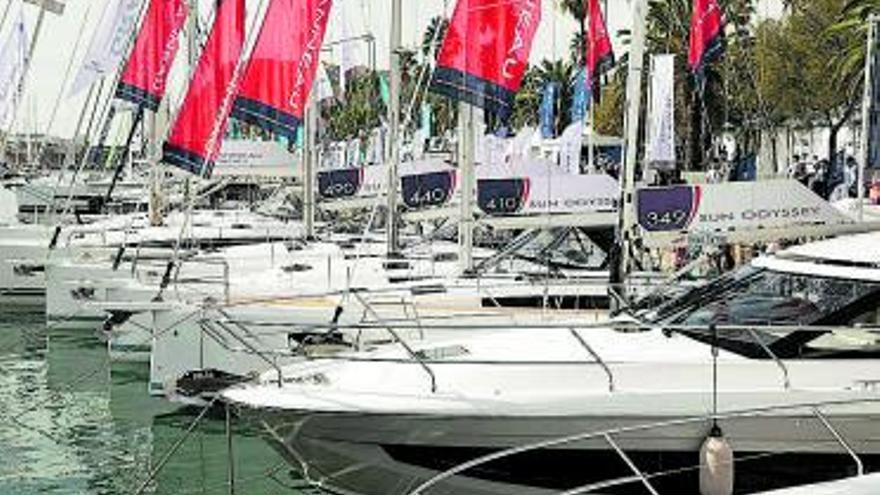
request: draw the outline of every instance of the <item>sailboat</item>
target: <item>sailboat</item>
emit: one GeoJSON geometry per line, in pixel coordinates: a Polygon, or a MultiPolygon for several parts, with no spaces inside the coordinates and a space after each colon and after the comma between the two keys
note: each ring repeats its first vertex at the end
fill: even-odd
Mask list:
{"type": "MultiPolygon", "coordinates": [[[[877,276],[867,266],[876,262],[877,233],[816,242],[755,260],[749,267],[689,291],[652,311],[615,324],[539,324],[483,328],[473,323],[446,327],[461,333],[414,341],[397,340],[361,351],[310,359],[263,373],[258,384],[235,386],[220,394],[237,412],[263,429],[269,442],[311,484],[333,492],[368,494],[449,493],[498,494],[598,491],[616,493],[690,493],[699,486],[697,471],[690,469],[713,425],[722,427],[741,457],[754,460],[737,466],[743,490],[759,491],[786,486],[788,474],[807,462],[822,469],[798,470],[798,483],[849,476],[854,453],[869,470],[880,467],[880,445],[872,434],[880,417],[874,380],[880,371],[876,350],[877,276]],[[765,408],[775,411],[758,421],[725,418],[725,412],[765,408]],[[820,427],[805,426],[814,412],[820,427]],[[652,429],[633,428],[645,423],[660,425],[652,429]],[[485,463],[462,464],[483,456],[485,463]]],[[[629,102],[627,166],[635,166],[646,0],[634,3],[634,41],[630,57],[629,102]]],[[[625,231],[637,225],[634,198],[625,198],[622,206],[625,231]]],[[[634,174],[623,177],[625,191],[632,193],[634,174]]]]}

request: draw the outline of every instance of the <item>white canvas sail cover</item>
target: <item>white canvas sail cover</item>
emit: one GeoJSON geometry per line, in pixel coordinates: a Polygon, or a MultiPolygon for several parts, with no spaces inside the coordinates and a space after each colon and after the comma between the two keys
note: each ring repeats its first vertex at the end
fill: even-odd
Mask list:
{"type": "Polygon", "coordinates": [[[651,63],[652,70],[651,79],[651,97],[648,120],[648,140],[646,161],[649,167],[665,170],[673,169],[676,163],[674,113],[674,67],[675,59],[674,55],[653,55],[651,63]]]}
{"type": "Polygon", "coordinates": [[[728,242],[732,239],[756,239],[760,236],[775,235],[777,239],[789,236],[797,237],[801,226],[806,228],[845,226],[854,223],[847,216],[797,181],[787,179],[750,182],[728,182],[716,184],[683,185],[641,188],[636,193],[637,214],[642,238],[647,246],[658,247],[669,244],[676,245],[687,244],[694,235],[715,239],[720,243],[728,242]]]}
{"type": "Polygon", "coordinates": [[[80,93],[102,77],[115,72],[128,52],[131,38],[139,19],[143,0],[110,0],[102,14],[100,22],[91,40],[88,50],[71,87],[69,95],[74,96],[80,93]]]}

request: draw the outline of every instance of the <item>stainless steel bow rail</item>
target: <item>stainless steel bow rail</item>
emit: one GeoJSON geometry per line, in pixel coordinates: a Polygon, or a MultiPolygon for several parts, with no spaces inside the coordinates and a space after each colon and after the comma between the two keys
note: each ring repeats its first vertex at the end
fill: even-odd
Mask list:
{"type": "MultiPolygon", "coordinates": [[[[715,421],[730,421],[749,418],[759,418],[766,415],[788,411],[808,411],[829,434],[830,439],[840,446],[842,454],[847,455],[853,460],[858,477],[865,473],[863,463],[858,454],[849,443],[827,418],[825,411],[836,406],[846,406],[880,404],[880,398],[859,399],[791,404],[738,410],[712,415],[674,419],[601,431],[585,432],[515,447],[479,457],[451,468],[432,477],[410,492],[409,495],[429,495],[431,488],[439,488],[441,483],[474,468],[482,466],[495,461],[538,450],[556,447],[589,440],[604,440],[634,474],[580,486],[559,492],[565,495],[576,495],[633,483],[641,483],[649,493],[656,495],[660,493],[650,481],[667,475],[697,470],[701,467],[697,465],[665,472],[647,473],[640,470],[615,439],[624,434],[635,433],[687,425],[711,424],[715,421]]],[[[754,456],[736,458],[733,463],[752,460],[754,456]]]]}
{"type": "MultiPolygon", "coordinates": [[[[364,350],[363,333],[370,330],[387,333],[391,340],[372,343],[392,343],[400,346],[406,355],[398,358],[348,353],[314,356],[301,356],[302,360],[323,361],[375,362],[417,365],[429,379],[431,393],[438,391],[438,380],[435,366],[475,365],[498,366],[598,366],[607,377],[609,393],[616,390],[614,367],[589,341],[589,330],[615,328],[623,330],[644,330],[641,326],[632,324],[616,325],[610,322],[574,326],[570,323],[555,324],[539,323],[519,326],[500,324],[453,324],[444,319],[419,318],[403,320],[383,318],[358,292],[352,292],[353,297],[362,304],[371,319],[360,324],[308,324],[309,329],[314,332],[341,332],[353,340],[353,349],[364,350]],[[589,360],[513,360],[433,359],[425,355],[418,345],[433,330],[457,331],[552,332],[563,332],[570,335],[574,343],[585,350],[589,360]],[[420,338],[408,340],[402,336],[408,330],[416,331],[420,338]]],[[[245,351],[258,355],[277,373],[279,385],[284,382],[284,372],[277,360],[268,356],[278,356],[277,349],[262,349],[253,344],[258,341],[248,327],[276,328],[287,333],[296,323],[246,321],[235,319],[225,312],[221,312],[222,319],[203,320],[200,327],[231,352],[238,351],[224,344],[226,339],[220,338],[215,330],[219,326],[223,333],[229,335],[247,348],[245,351]]],[[[810,331],[819,334],[842,329],[834,327],[801,327],[726,326],[718,328],[719,335],[733,333],[750,337],[779,370],[782,390],[791,389],[791,377],[785,361],[775,354],[761,335],[805,331],[810,331]]],[[[705,327],[685,326],[663,326],[663,330],[687,332],[704,331],[707,337],[711,335],[705,327]]],[[[880,334],[879,329],[861,329],[866,332],[880,334]]]]}

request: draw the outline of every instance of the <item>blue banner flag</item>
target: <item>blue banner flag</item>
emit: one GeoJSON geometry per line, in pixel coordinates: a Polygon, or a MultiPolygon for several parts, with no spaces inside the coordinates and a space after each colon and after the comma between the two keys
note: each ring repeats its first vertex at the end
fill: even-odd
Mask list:
{"type": "Polygon", "coordinates": [[[555,137],[556,132],[555,119],[556,102],[558,93],[558,85],[554,82],[549,82],[544,87],[541,105],[539,110],[540,114],[540,125],[542,137],[546,139],[555,137]]]}
{"type": "Polygon", "coordinates": [[[591,99],[591,87],[587,84],[586,69],[581,68],[576,75],[573,81],[573,98],[571,110],[571,118],[572,122],[581,121],[585,122],[591,99]]]}

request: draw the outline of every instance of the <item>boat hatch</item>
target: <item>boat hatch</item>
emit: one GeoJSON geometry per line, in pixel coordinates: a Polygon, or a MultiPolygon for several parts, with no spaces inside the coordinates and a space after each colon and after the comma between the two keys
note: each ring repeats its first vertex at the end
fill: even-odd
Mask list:
{"type": "Polygon", "coordinates": [[[452,345],[450,346],[446,346],[420,350],[415,352],[416,357],[421,360],[435,361],[451,359],[469,355],[470,351],[462,345],[452,345]]]}

